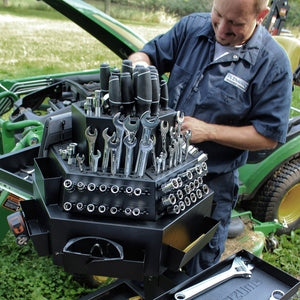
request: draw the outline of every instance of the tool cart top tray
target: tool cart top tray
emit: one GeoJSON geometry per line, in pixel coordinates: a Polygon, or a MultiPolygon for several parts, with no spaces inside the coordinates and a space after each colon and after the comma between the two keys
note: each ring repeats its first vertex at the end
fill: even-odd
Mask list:
{"type": "Polygon", "coordinates": [[[155,299],[156,300],[169,300],[174,299],[174,295],[175,293],[200,282],[208,278],[216,275],[229,269],[233,260],[238,255],[254,266],[251,278],[233,278],[200,295],[196,296],[193,300],[205,300],[209,299],[220,300],[236,300],[234,299],[251,300],[255,299],[260,300],[269,300],[273,291],[276,290],[280,290],[286,294],[279,299],[289,299],[296,293],[300,286],[300,281],[283,271],[273,266],[244,250],[242,250],[234,255],[222,261],[216,265],[189,279],[181,283],[155,299]]]}

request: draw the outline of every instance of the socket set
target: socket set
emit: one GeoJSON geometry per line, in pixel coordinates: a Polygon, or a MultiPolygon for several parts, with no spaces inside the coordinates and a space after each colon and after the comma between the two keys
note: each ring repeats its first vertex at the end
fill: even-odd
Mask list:
{"type": "Polygon", "coordinates": [[[100,217],[106,216],[153,220],[167,214],[179,214],[203,199],[210,193],[209,187],[203,181],[203,177],[207,174],[206,155],[190,144],[191,130],[182,133],[181,128],[184,118],[184,113],[167,108],[168,96],[165,81],[159,82],[157,71],[153,68],[137,67],[131,71],[131,61],[123,61],[123,70],[110,69],[107,64],[101,64],[100,71],[100,90],[96,90],[93,97],[89,96],[84,100],[72,105],[72,139],[51,145],[49,154],[59,166],[62,178],[60,198],[60,204],[64,211],[73,214],[100,217]]]}

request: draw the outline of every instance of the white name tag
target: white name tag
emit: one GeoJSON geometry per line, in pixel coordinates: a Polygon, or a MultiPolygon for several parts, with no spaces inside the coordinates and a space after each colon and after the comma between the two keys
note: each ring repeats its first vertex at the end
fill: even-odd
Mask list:
{"type": "Polygon", "coordinates": [[[240,89],[244,92],[247,90],[249,83],[244,80],[238,77],[237,76],[230,73],[228,73],[225,78],[224,81],[228,82],[228,83],[233,85],[240,89]]]}

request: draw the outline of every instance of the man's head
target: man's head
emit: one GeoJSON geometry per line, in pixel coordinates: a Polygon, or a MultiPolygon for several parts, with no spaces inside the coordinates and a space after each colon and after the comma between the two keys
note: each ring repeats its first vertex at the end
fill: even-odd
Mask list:
{"type": "Polygon", "coordinates": [[[216,36],[216,40],[221,44],[227,46],[236,46],[245,43],[253,34],[257,25],[261,23],[269,11],[267,6],[268,2],[267,0],[214,0],[212,11],[212,23],[216,36]]]}

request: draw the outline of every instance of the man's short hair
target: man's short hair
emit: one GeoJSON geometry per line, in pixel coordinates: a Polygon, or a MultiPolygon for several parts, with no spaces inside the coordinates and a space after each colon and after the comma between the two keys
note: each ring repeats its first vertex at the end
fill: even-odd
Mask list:
{"type": "Polygon", "coordinates": [[[268,2],[270,1],[266,0],[254,0],[254,6],[255,6],[254,8],[256,13],[258,14],[268,6],[268,2]]]}

